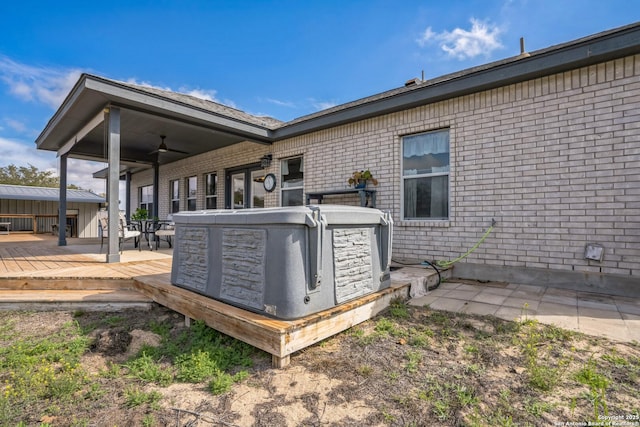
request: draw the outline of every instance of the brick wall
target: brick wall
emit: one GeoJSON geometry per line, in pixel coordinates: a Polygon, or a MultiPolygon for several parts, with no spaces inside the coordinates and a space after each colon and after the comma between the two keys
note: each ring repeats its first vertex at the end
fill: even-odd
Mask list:
{"type": "MultiPolygon", "coordinates": [[[[640,57],[636,56],[441,102],[303,136],[276,146],[299,143],[305,148],[305,192],[344,187],[352,170],[369,168],[379,180],[377,200],[379,208],[391,211],[395,220],[394,257],[431,260],[452,259],[465,252],[475,244],[495,219],[498,224],[490,236],[466,261],[470,263],[622,275],[638,277],[640,273],[640,64],[640,57]],[[401,196],[400,163],[402,135],[450,127],[451,152],[450,217],[449,221],[402,221],[400,217],[401,196]],[[606,249],[603,263],[583,260],[584,247],[587,242],[601,243],[606,249]]],[[[357,203],[356,198],[334,199],[342,203],[357,203]]]]}
{"type": "MultiPolygon", "coordinates": [[[[640,63],[640,55],[453,99],[304,135],[268,146],[244,143],[163,166],[160,170],[160,216],[164,217],[169,209],[169,180],[181,179],[181,208],[185,207],[185,178],[196,174],[198,178],[198,207],[204,207],[204,173],[218,172],[218,208],[224,207],[224,169],[259,161],[265,153],[273,153],[274,160],[268,171],[280,176],[280,159],[296,155],[304,155],[305,192],[344,188],[353,170],[370,169],[379,181],[377,188],[377,207],[391,211],[396,223],[394,238],[394,257],[432,260],[455,258],[473,246],[495,218],[497,225],[490,237],[464,262],[496,266],[534,268],[621,275],[638,278],[640,274],[640,63]],[[401,136],[441,128],[450,128],[450,218],[446,221],[404,221],[400,218],[401,194],[400,160],[401,136]],[[589,242],[601,243],[606,249],[603,263],[583,260],[584,245],[589,242]]],[[[132,182],[133,207],[137,204],[137,186],[151,184],[153,174],[145,172],[135,176],[132,182]]],[[[278,190],[267,195],[266,206],[279,206],[280,196],[278,190]]],[[[358,205],[357,198],[349,196],[324,201],[358,205]]]]}

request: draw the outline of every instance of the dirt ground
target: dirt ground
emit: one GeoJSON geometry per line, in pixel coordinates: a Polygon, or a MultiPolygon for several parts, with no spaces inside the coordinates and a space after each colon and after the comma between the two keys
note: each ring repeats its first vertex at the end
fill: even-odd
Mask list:
{"type": "Polygon", "coordinates": [[[565,332],[535,324],[524,325],[488,317],[451,314],[418,307],[399,307],[292,356],[290,366],[284,369],[272,369],[269,355],[256,351],[247,379],[233,385],[229,392],[217,396],[208,391],[205,384],[174,383],[166,387],[150,384],[138,383],[146,391],[156,390],[163,395],[158,408],[145,405],[130,407],[124,404],[123,391],[133,380],[125,378],[106,378],[100,374],[114,364],[122,364],[139,351],[143,344],[158,345],[160,337],[149,330],[149,320],[168,323],[176,330],[185,328],[183,316],[158,306],[149,311],[127,311],[115,313],[86,313],[79,317],[70,312],[3,313],[4,319],[14,317],[16,330],[20,335],[47,336],[72,319],[88,329],[92,340],[91,349],[82,357],[82,365],[105,392],[100,399],[78,403],[74,413],[43,417],[49,403],[38,402],[23,409],[24,425],[165,426],[397,426],[517,425],[550,426],[574,422],[603,421],[603,415],[629,417],[631,426],[640,410],[640,346],[565,332]],[[603,393],[578,379],[578,373],[593,365],[596,374],[606,377],[603,393]],[[536,365],[558,378],[548,390],[531,385],[536,365]],[[114,315],[126,318],[118,326],[110,327],[101,322],[114,315]],[[534,351],[538,362],[528,357],[534,351]]]}

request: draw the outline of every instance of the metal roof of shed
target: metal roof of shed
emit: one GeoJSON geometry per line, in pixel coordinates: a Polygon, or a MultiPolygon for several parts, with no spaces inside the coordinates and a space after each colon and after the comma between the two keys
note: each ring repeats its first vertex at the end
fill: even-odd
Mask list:
{"type": "MultiPolygon", "coordinates": [[[[60,192],[58,188],[28,186],[10,185],[0,184],[0,199],[21,200],[48,201],[59,201],[60,192]]],[[[88,191],[82,190],[67,189],[67,202],[90,203],[105,203],[105,198],[88,191]]]]}

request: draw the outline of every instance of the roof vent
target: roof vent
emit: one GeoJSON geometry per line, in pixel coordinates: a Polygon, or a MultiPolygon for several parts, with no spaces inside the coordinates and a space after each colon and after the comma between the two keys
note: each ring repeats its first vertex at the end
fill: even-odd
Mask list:
{"type": "Polygon", "coordinates": [[[521,37],[520,40],[520,53],[519,58],[523,58],[531,56],[530,55],[529,53],[525,51],[525,48],[524,37],[521,37]]]}
{"type": "Polygon", "coordinates": [[[417,85],[422,82],[422,80],[418,78],[414,78],[405,82],[404,86],[407,87],[409,87],[417,85]]]}

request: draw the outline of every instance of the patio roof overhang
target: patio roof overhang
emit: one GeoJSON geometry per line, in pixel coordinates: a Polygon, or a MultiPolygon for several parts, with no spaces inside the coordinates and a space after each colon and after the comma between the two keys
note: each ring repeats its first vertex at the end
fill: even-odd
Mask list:
{"type": "Polygon", "coordinates": [[[270,128],[243,119],[250,116],[236,110],[219,105],[220,112],[212,111],[212,103],[199,102],[195,98],[160,90],[132,85],[87,74],[83,74],[63,103],[36,140],[37,148],[80,159],[106,162],[109,158],[105,135],[105,115],[110,108],[117,107],[120,111],[120,158],[125,171],[134,171],[156,164],[160,165],[198,154],[245,141],[266,144],[271,144],[270,128]],[[166,138],[165,143],[171,149],[167,152],[157,152],[163,134],[166,138]]]}

